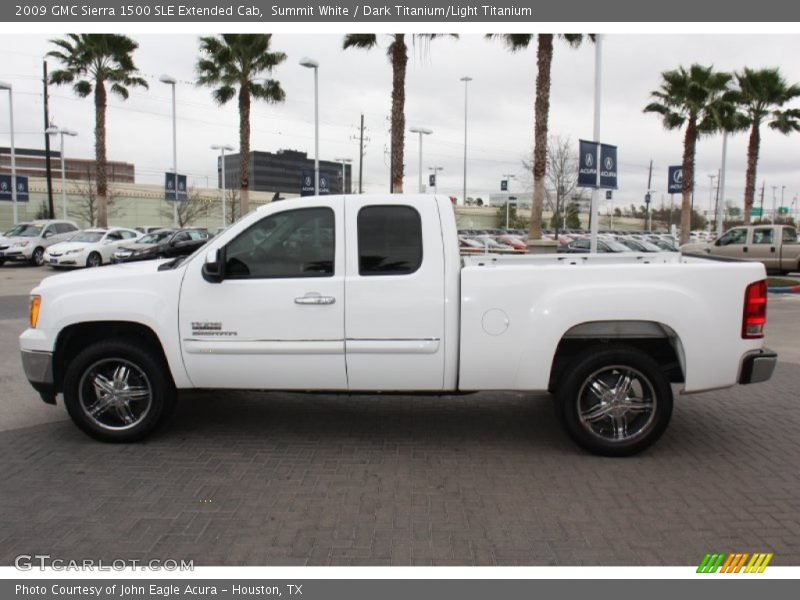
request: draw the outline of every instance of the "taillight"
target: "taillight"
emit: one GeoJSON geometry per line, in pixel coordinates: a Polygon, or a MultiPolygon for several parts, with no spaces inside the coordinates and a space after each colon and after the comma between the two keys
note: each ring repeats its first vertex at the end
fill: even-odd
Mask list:
{"type": "Polygon", "coordinates": [[[763,329],[767,319],[767,285],[766,280],[761,280],[747,286],[745,293],[742,328],[742,339],[751,339],[762,338],[764,335],[763,329]]]}

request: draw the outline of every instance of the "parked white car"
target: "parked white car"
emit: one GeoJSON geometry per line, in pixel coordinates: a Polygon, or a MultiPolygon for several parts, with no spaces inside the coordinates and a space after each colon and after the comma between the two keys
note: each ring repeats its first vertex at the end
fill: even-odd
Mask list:
{"type": "Polygon", "coordinates": [[[97,267],[111,262],[111,257],[123,242],[130,242],[137,239],[142,235],[137,231],[125,228],[94,228],[81,231],[73,236],[69,241],[56,244],[47,248],[44,258],[45,263],[55,268],[68,267],[97,267]]]}
{"type": "Polygon", "coordinates": [[[315,390],[350,392],[454,393],[487,390],[550,391],[555,394],[558,415],[570,436],[589,451],[615,456],[637,453],[655,442],[667,427],[673,407],[673,384],[684,394],[769,380],[778,357],[764,347],[767,293],[764,265],[753,262],[729,262],[670,253],[647,253],[460,256],[454,210],[448,196],[380,194],[312,197],[269,203],[245,216],[193,254],[170,261],[146,261],[46,278],[32,291],[29,328],[19,337],[25,374],[46,402],[54,403],[59,392],[75,425],[98,440],[134,442],[150,433],[169,415],[179,389],[315,390]]]}

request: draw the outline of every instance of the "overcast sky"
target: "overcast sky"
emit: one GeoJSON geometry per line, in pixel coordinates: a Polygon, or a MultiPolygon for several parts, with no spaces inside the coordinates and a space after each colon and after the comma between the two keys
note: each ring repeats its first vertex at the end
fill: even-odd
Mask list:
{"type": "MultiPolygon", "coordinates": [[[[463,74],[473,77],[469,90],[468,195],[483,196],[498,190],[502,173],[514,173],[524,181],[521,159],[532,151],[535,48],[512,55],[500,43],[475,35],[462,35],[460,39],[439,39],[411,50],[406,87],[406,125],[420,125],[434,130],[424,141],[424,168],[442,166],[439,191],[460,195],[462,183],[464,100],[463,74]]],[[[800,35],[632,35],[616,34],[605,36],[602,109],[602,141],[619,146],[619,188],[614,203],[641,203],[647,184],[647,164],[653,159],[653,189],[665,192],[668,165],[681,163],[682,133],[664,131],[657,116],[642,113],[650,92],[658,87],[662,70],[698,62],[726,70],[778,66],[791,83],[800,82],[800,35]]],[[[313,73],[297,64],[304,55],[320,61],[320,158],[358,157],[357,126],[363,111],[370,140],[366,148],[364,179],[366,191],[386,191],[389,177],[387,157],[391,83],[391,68],[385,53],[388,36],[380,36],[381,50],[341,50],[342,35],[273,35],[273,49],[285,52],[289,58],[272,73],[286,90],[287,101],[281,105],[253,104],[251,149],[267,151],[289,148],[313,153],[313,73]]],[[[214,184],[216,160],[210,144],[228,143],[238,147],[238,118],[235,100],[221,109],[213,103],[208,89],[193,86],[198,43],[195,35],[134,35],[140,45],[134,61],[150,83],[150,90],[134,90],[128,102],[110,97],[108,113],[108,158],[135,163],[138,183],[160,183],[172,160],[169,87],[157,81],[166,72],[178,78],[178,168],[196,185],[214,184]]],[[[42,148],[41,57],[51,48],[46,35],[3,35],[0,45],[0,79],[14,83],[17,146],[42,148]]],[[[553,69],[550,133],[573,139],[592,137],[593,83],[593,51],[590,45],[575,50],[557,41],[553,69]]],[[[766,206],[771,207],[772,186],[784,187],[787,206],[800,192],[800,170],[797,166],[800,134],[787,137],[763,128],[757,185],[767,180],[766,206]]],[[[79,131],[79,138],[67,138],[67,156],[93,158],[93,101],[76,97],[68,86],[51,89],[51,115],[56,124],[79,131]]],[[[709,178],[720,166],[721,136],[712,136],[698,142],[696,201],[708,203],[709,178]]],[[[743,193],[747,136],[740,134],[729,139],[727,198],[740,204],[743,193]]],[[[405,191],[417,190],[418,136],[406,134],[405,191]]],[[[0,99],[0,145],[8,145],[6,98],[0,99]]]]}

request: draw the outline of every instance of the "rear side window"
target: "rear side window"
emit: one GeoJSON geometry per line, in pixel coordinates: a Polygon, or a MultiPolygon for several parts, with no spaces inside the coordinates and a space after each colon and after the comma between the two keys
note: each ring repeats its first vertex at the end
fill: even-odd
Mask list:
{"type": "Polygon", "coordinates": [[[422,261],[422,231],[420,214],[413,208],[405,205],[365,206],[359,211],[357,221],[359,261],[359,275],[366,276],[406,275],[418,270],[422,261]]]}
{"type": "Polygon", "coordinates": [[[774,232],[773,228],[758,228],[753,231],[753,244],[762,244],[769,245],[773,244],[774,232]]]}

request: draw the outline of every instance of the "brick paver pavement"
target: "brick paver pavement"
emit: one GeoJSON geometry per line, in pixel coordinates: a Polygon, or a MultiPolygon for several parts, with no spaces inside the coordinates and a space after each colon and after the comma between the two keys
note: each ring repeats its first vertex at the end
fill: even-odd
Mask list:
{"type": "Polygon", "coordinates": [[[58,558],[185,558],[199,565],[391,565],[684,565],[697,564],[706,551],[774,551],[773,565],[800,565],[800,366],[781,362],[772,382],[677,399],[672,425],[657,446],[641,456],[625,459],[599,458],[580,451],[561,432],[548,397],[506,393],[439,398],[302,395],[279,393],[198,393],[184,396],[173,423],[147,442],[134,445],[109,445],[91,441],[66,420],[0,433],[0,564],[11,564],[17,554],[45,553],[58,558]]]}

